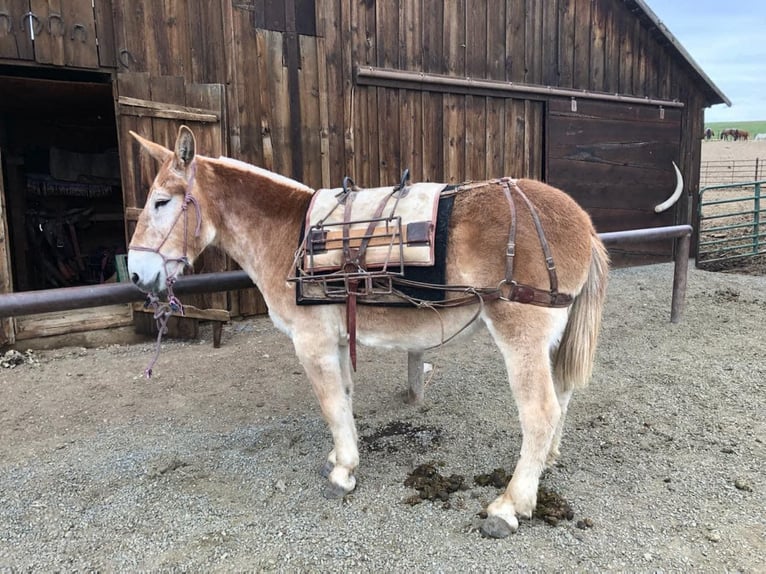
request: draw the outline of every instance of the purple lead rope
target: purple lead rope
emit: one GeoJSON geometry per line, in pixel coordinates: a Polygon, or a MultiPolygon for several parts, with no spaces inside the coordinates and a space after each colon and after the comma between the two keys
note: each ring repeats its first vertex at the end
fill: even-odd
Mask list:
{"type": "Polygon", "coordinates": [[[144,304],[144,308],[153,308],[154,312],[153,316],[155,320],[158,331],[155,353],[144,372],[146,378],[151,379],[153,368],[159,357],[161,349],[161,343],[163,335],[167,333],[167,322],[174,312],[184,316],[184,307],[178,298],[174,295],[172,286],[175,281],[175,278],[169,278],[167,284],[168,298],[167,302],[162,302],[157,295],[153,293],[149,293],[144,304]]]}

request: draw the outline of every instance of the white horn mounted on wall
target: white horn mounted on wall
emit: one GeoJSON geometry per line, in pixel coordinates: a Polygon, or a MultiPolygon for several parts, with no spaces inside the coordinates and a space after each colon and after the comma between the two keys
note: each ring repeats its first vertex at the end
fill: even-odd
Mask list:
{"type": "Polygon", "coordinates": [[[680,197],[683,190],[683,184],[684,184],[682,175],[677,165],[673,161],[672,163],[676,173],[677,184],[675,189],[671,196],[663,202],[655,206],[654,210],[658,213],[666,210],[676,203],[680,197]]]}

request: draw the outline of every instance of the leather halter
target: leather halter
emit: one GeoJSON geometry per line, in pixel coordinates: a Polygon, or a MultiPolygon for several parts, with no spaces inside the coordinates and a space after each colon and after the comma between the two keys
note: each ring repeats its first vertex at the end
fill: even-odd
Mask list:
{"type": "Polygon", "coordinates": [[[188,207],[189,203],[193,204],[196,210],[197,219],[195,231],[195,238],[199,237],[201,228],[201,209],[198,202],[191,192],[193,187],[196,173],[196,163],[194,160],[189,167],[190,174],[188,178],[186,190],[181,208],[170,228],[160,243],[156,248],[141,246],[130,246],[131,250],[155,253],[162,258],[166,274],[166,285],[169,289],[175,281],[180,269],[191,266],[187,256],[188,246],[188,207]],[[170,258],[164,255],[161,250],[180,220],[183,214],[184,236],[184,242],[183,253],[182,257],[170,258]],[[168,271],[168,264],[172,262],[182,263],[181,267],[177,267],[171,275],[168,271]]]}

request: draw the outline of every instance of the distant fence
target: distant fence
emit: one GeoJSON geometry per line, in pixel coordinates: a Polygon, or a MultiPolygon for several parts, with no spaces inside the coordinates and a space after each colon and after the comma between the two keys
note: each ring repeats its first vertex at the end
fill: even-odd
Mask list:
{"type": "Polygon", "coordinates": [[[766,187],[766,180],[747,183],[724,184],[705,187],[699,191],[698,211],[699,231],[696,266],[704,268],[713,263],[755,256],[766,255],[766,207],[762,202],[762,186],[766,187]]]}
{"type": "Polygon", "coordinates": [[[749,182],[756,181],[764,177],[764,171],[765,163],[764,159],[757,158],[749,160],[713,160],[701,162],[700,183],[700,188],[715,185],[723,185],[742,182],[749,182]]]}

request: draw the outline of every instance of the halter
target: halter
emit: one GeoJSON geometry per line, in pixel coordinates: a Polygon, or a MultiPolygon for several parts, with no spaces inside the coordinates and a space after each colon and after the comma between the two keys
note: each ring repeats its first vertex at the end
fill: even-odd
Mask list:
{"type": "Polygon", "coordinates": [[[161,257],[166,274],[166,286],[171,294],[172,285],[175,283],[179,270],[191,266],[187,256],[188,244],[188,207],[189,203],[193,204],[196,210],[197,220],[195,231],[195,238],[199,237],[201,228],[201,210],[198,202],[191,193],[193,186],[196,173],[196,162],[193,161],[190,167],[190,173],[187,184],[187,189],[184,196],[184,200],[180,210],[170,228],[160,243],[156,248],[141,246],[130,246],[131,250],[150,252],[155,253],[161,257]],[[164,255],[161,250],[178,223],[183,214],[184,232],[184,239],[183,256],[175,258],[170,258],[164,255]],[[181,267],[177,266],[172,274],[169,273],[168,264],[172,262],[182,263],[181,267]]]}
{"type": "Polygon", "coordinates": [[[184,308],[181,302],[173,293],[173,287],[180,269],[191,267],[187,254],[188,248],[188,206],[191,202],[196,209],[197,219],[195,231],[195,238],[199,237],[201,228],[201,209],[198,202],[191,192],[193,187],[196,171],[196,162],[193,161],[190,167],[190,173],[184,198],[181,208],[172,225],[160,243],[156,248],[141,246],[130,246],[132,250],[149,252],[157,254],[162,258],[166,276],[167,302],[162,302],[156,294],[152,292],[148,293],[144,304],[144,308],[153,308],[158,331],[155,355],[145,370],[145,376],[150,379],[152,375],[152,368],[159,356],[162,337],[167,331],[167,322],[174,312],[184,316],[184,308]],[[175,258],[170,258],[164,255],[161,250],[183,214],[184,239],[183,256],[175,258]],[[168,266],[171,262],[182,263],[170,274],[168,266]]]}

